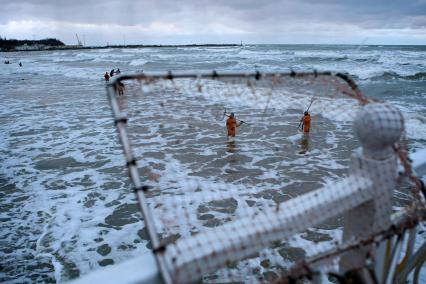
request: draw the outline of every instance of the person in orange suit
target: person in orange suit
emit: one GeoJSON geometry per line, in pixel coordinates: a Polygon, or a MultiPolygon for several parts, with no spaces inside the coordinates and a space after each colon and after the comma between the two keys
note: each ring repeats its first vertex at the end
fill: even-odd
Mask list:
{"type": "Polygon", "coordinates": [[[304,114],[303,118],[301,120],[303,124],[302,125],[303,132],[306,134],[309,133],[311,124],[311,119],[310,115],[308,111],[305,111],[304,114]]]}
{"type": "Polygon", "coordinates": [[[234,115],[234,113],[231,113],[229,117],[226,122],[226,124],[228,135],[228,139],[232,137],[232,138],[236,136],[236,128],[240,126],[241,125],[241,121],[240,123],[238,122],[237,121],[234,115]]]}

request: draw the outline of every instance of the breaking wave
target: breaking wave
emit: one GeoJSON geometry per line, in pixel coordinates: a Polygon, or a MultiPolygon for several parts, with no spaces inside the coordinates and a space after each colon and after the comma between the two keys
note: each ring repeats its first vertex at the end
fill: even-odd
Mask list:
{"type": "Polygon", "coordinates": [[[402,75],[392,71],[386,71],[379,75],[374,76],[370,79],[375,80],[384,80],[386,81],[391,80],[401,80],[420,81],[426,81],[426,72],[420,72],[410,75],[402,75]]]}

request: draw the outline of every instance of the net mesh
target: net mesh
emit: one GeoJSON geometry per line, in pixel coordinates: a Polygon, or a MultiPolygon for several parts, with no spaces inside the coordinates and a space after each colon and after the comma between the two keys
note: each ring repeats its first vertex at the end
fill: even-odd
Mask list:
{"type": "MultiPolygon", "coordinates": [[[[367,161],[354,159],[350,163],[350,154],[359,144],[353,130],[354,119],[361,107],[371,101],[363,96],[354,83],[346,75],[329,73],[249,74],[218,74],[214,72],[207,75],[142,75],[123,77],[110,86],[117,126],[126,123],[127,133],[120,132],[129,165],[137,166],[137,175],[143,185],[144,200],[138,200],[148,206],[144,213],[145,223],[151,223],[150,233],[159,239],[154,249],[161,252],[164,268],[175,282],[195,281],[201,278],[206,282],[269,281],[284,280],[294,263],[315,257],[333,248],[341,246],[355,234],[359,240],[385,230],[390,221],[391,205],[407,206],[420,199],[417,189],[405,193],[418,199],[392,200],[393,175],[396,165],[396,159],[369,165],[367,161]],[[226,123],[232,112],[236,115],[237,125],[235,137],[227,137],[226,123]],[[310,112],[311,121],[310,132],[303,131],[303,115],[304,111],[310,112]],[[360,169],[355,176],[346,177],[350,165],[354,169],[362,168],[364,162],[371,171],[367,173],[360,169]],[[358,220],[375,214],[373,223],[356,224],[358,220]],[[343,229],[345,216],[352,228],[350,237],[343,229]],[[355,220],[350,212],[356,206],[366,206],[363,210],[358,209],[355,220]],[[371,181],[372,169],[377,180],[371,181]],[[382,221],[382,226],[376,226],[377,219],[382,221]],[[371,191],[379,186],[384,191],[371,191]]],[[[393,129],[403,122],[401,116],[391,115],[375,121],[377,129],[393,129]]],[[[400,143],[397,147],[406,172],[418,186],[406,157],[404,144],[400,143]]],[[[340,259],[333,257],[322,263],[322,270],[337,271],[340,259]]]]}

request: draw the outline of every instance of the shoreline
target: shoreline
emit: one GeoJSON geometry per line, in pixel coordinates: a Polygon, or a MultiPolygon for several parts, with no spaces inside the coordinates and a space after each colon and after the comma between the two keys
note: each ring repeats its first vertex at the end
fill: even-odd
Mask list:
{"type": "MultiPolygon", "coordinates": [[[[242,44],[178,44],[152,44],[148,45],[138,44],[136,45],[118,45],[96,46],[79,46],[75,45],[53,46],[36,49],[20,50],[0,50],[0,52],[8,53],[11,52],[26,52],[43,51],[78,50],[94,50],[98,49],[121,48],[129,48],[127,49],[136,48],[171,48],[184,47],[188,48],[195,47],[236,47],[248,45],[275,45],[298,46],[360,46],[355,44],[242,44]]],[[[426,45],[383,45],[372,44],[364,46],[371,47],[422,47],[426,48],[426,45]]]]}
{"type": "Polygon", "coordinates": [[[97,46],[53,46],[40,49],[28,50],[5,50],[0,52],[20,52],[39,51],[43,51],[74,50],[100,49],[119,48],[164,48],[187,47],[234,47],[241,46],[241,44],[184,44],[182,45],[119,45],[97,46]]]}

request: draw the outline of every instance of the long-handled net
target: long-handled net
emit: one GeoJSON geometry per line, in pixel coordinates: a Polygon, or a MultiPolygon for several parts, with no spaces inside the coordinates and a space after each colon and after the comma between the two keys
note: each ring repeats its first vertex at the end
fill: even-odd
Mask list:
{"type": "MultiPolygon", "coordinates": [[[[116,124],[123,145],[130,176],[133,182],[148,233],[165,282],[187,282],[202,279],[206,282],[273,281],[309,275],[307,261],[319,263],[327,259],[324,271],[335,271],[339,259],[333,255],[355,248],[368,239],[360,239],[350,242],[342,242],[343,213],[371,198],[370,193],[361,189],[370,187],[368,179],[352,178],[342,181],[331,191],[326,190],[327,185],[338,182],[347,174],[351,152],[359,145],[352,128],[357,112],[371,100],[362,95],[355,83],[345,74],[326,72],[263,74],[258,72],[247,74],[220,74],[214,72],[207,74],[145,74],[122,76],[109,86],[108,90],[116,124]],[[226,123],[232,112],[237,120],[236,138],[227,137],[226,123]],[[307,133],[303,112],[308,110],[311,119],[310,130],[307,133]],[[356,196],[345,189],[360,186],[356,196]],[[323,186],[323,191],[313,191],[323,186]]],[[[404,143],[399,143],[396,147],[406,173],[415,185],[402,187],[401,194],[410,198],[394,198],[394,206],[408,208],[416,201],[419,206],[421,183],[411,172],[404,143]]],[[[387,229],[368,236],[369,241],[376,242],[376,237],[387,236],[387,229]]],[[[386,117],[380,122],[385,127],[390,123],[386,117]]]]}

